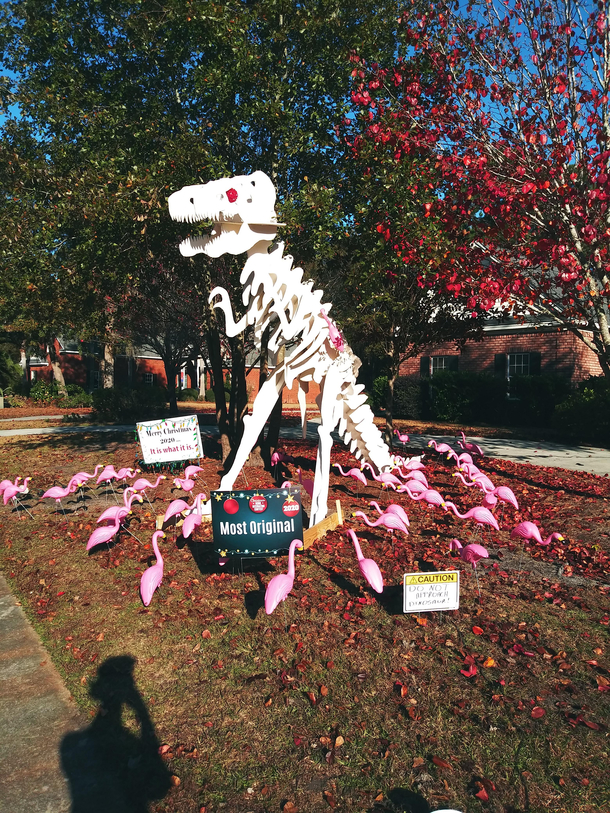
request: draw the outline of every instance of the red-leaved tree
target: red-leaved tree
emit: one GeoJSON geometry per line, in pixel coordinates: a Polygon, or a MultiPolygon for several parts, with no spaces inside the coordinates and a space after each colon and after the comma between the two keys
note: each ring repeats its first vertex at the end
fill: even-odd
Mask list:
{"type": "Polygon", "coordinates": [[[372,148],[387,154],[389,144],[396,164],[417,156],[437,169],[439,182],[422,197],[416,176],[404,195],[420,195],[422,231],[443,235],[442,251],[437,241],[413,238],[416,233],[380,216],[378,228],[388,243],[406,261],[417,256],[421,283],[461,299],[472,312],[488,311],[498,301],[519,311],[550,314],[595,352],[606,375],[610,375],[610,329],[608,304],[610,293],[610,51],[609,2],[490,0],[470,3],[463,15],[454,3],[436,3],[433,10],[402,16],[409,48],[390,65],[369,65],[360,61],[353,73],[353,101],[365,114],[351,120],[348,130],[355,153],[372,148]]]}

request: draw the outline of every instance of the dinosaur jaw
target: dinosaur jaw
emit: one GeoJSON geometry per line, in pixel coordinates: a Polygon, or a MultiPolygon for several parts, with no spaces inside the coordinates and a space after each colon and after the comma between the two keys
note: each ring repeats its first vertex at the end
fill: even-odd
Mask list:
{"type": "Polygon", "coordinates": [[[183,257],[191,257],[201,253],[216,259],[224,254],[238,255],[248,251],[262,241],[273,241],[277,233],[277,226],[273,224],[263,224],[231,223],[223,222],[214,224],[209,235],[201,235],[187,238],[180,243],[179,250],[183,257]]]}
{"type": "Polygon", "coordinates": [[[239,222],[231,223],[214,222],[211,231],[208,235],[200,235],[187,238],[180,243],[179,250],[183,257],[190,257],[202,253],[212,257],[219,257],[225,253],[242,253],[231,249],[238,248],[240,232],[243,224],[239,222]]]}

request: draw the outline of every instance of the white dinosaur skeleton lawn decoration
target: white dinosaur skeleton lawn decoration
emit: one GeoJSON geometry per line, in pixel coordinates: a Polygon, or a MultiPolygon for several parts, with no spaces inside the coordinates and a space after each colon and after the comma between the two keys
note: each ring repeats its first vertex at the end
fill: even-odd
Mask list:
{"type": "Polygon", "coordinates": [[[220,179],[202,185],[188,186],[169,196],[170,217],[181,222],[213,220],[211,236],[188,238],[181,243],[180,250],[185,257],[204,252],[210,257],[247,252],[248,257],[240,277],[243,288],[243,302],[247,309],[243,317],[235,323],[228,292],[217,286],[210,294],[210,300],[224,312],[228,336],[234,336],[250,325],[254,328],[255,339],[259,344],[265,327],[277,321],[277,325],[269,340],[269,350],[276,351],[288,342],[296,346],[262,386],[254,401],[252,414],[244,418],[244,433],[231,468],[220,481],[220,490],[231,490],[284,386],[291,388],[295,380],[299,383],[298,395],[305,435],[305,395],[312,380],[321,386],[317,400],[321,418],[310,522],[312,526],[326,517],[332,440],[331,433],[339,423],[339,432],[355,456],[373,464],[380,472],[392,468],[391,454],[374,422],[363,386],[355,382],[361,362],[353,353],[328,315],[332,304],[322,304],[322,290],[312,290],[313,281],[302,281],[303,269],[292,267],[293,257],[283,255],[283,244],[279,243],[269,252],[279,225],[274,210],[276,194],[271,180],[259,170],[251,175],[220,179]]]}

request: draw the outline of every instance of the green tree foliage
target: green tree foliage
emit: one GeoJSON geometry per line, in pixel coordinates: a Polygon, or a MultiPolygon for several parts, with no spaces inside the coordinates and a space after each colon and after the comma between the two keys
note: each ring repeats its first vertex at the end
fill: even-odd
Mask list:
{"type": "MultiPolygon", "coordinates": [[[[329,296],[339,295],[372,265],[375,271],[363,284],[374,298],[387,265],[381,256],[373,262],[366,256],[377,222],[354,206],[378,206],[371,174],[363,177],[360,166],[342,147],[341,121],[353,105],[350,95],[354,54],[371,65],[396,53],[401,36],[395,4],[366,1],[317,0],[306,5],[280,0],[220,3],[179,0],[102,3],[98,0],[9,0],[0,7],[0,58],[8,71],[0,87],[0,97],[10,113],[2,129],[0,182],[7,206],[0,216],[0,320],[53,336],[61,329],[103,338],[112,331],[115,317],[108,305],[138,286],[141,270],[176,251],[176,274],[187,267],[177,262],[178,227],[168,219],[166,197],[181,186],[262,168],[275,180],[291,252],[328,287],[329,296]]],[[[386,284],[387,298],[368,308],[359,302],[357,312],[380,336],[386,325],[370,317],[403,294],[403,288],[386,284]]],[[[245,389],[234,374],[236,403],[223,429],[232,443],[238,436],[245,389]]],[[[219,368],[222,341],[212,316],[203,314],[211,360],[219,368]]],[[[239,309],[238,262],[223,265],[224,281],[239,309]]],[[[215,284],[216,266],[200,256],[193,261],[205,281],[215,284]]],[[[243,344],[234,347],[243,368],[243,344]]],[[[344,312],[353,311],[343,292],[344,312]]],[[[415,289],[405,282],[405,297],[415,289]]]]}

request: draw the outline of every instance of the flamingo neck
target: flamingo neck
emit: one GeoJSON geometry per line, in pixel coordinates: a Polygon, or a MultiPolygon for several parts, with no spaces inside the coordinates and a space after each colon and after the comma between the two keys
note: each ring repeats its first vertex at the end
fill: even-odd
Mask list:
{"type": "Polygon", "coordinates": [[[155,553],[157,564],[163,565],[163,558],[160,552],[155,536],[153,536],[152,543],[153,549],[155,553]]]}
{"type": "Polygon", "coordinates": [[[352,538],[352,539],[357,557],[358,561],[363,561],[364,558],[361,549],[359,542],[356,538],[352,538]]]}
{"type": "Polygon", "coordinates": [[[294,579],[295,575],[295,550],[297,546],[295,541],[293,541],[290,546],[289,551],[289,558],[288,575],[294,579]]]}

